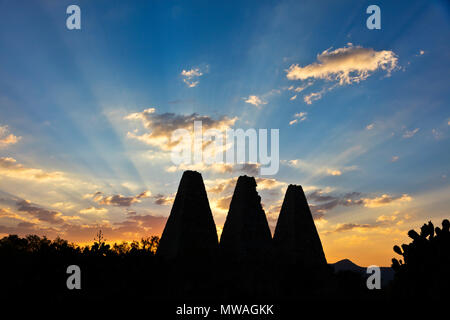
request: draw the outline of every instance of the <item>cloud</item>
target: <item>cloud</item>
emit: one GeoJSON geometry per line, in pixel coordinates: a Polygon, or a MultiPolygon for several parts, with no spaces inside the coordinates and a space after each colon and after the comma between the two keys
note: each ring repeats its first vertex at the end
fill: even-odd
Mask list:
{"type": "Polygon", "coordinates": [[[340,233],[348,231],[352,231],[354,230],[360,232],[366,232],[372,229],[387,228],[389,232],[390,227],[394,226],[398,226],[403,224],[405,220],[411,219],[411,216],[407,214],[402,214],[401,215],[399,211],[395,211],[392,215],[382,215],[377,218],[375,222],[367,223],[347,223],[337,224],[336,228],[330,231],[325,232],[325,234],[340,233]]]}
{"type": "Polygon", "coordinates": [[[54,203],[50,206],[57,208],[68,210],[73,209],[75,206],[75,204],[70,202],[63,202],[62,201],[54,203]]]}
{"type": "Polygon", "coordinates": [[[284,188],[288,185],[286,183],[275,179],[269,178],[258,178],[254,179],[256,180],[258,190],[270,190],[282,188],[284,188]]]}
{"type": "Polygon", "coordinates": [[[250,95],[248,98],[244,98],[246,103],[254,105],[255,107],[259,107],[259,106],[267,104],[267,102],[262,100],[261,98],[255,95],[250,95]]]}
{"type": "Polygon", "coordinates": [[[107,213],[109,211],[105,208],[88,207],[90,208],[83,209],[78,212],[81,214],[86,214],[99,215],[103,215],[107,213]]]}
{"type": "Polygon", "coordinates": [[[370,124],[366,126],[366,130],[372,130],[373,129],[375,124],[373,123],[370,124]]]}
{"type": "Polygon", "coordinates": [[[14,158],[6,157],[0,157],[0,174],[9,177],[22,179],[29,180],[41,181],[52,180],[64,180],[64,175],[60,172],[46,172],[40,169],[28,168],[17,162],[14,158]]]}
{"type": "Polygon", "coordinates": [[[237,179],[235,176],[234,178],[222,179],[206,180],[204,181],[208,194],[211,193],[217,194],[224,193],[231,193],[234,189],[237,179]]]}
{"type": "Polygon", "coordinates": [[[189,70],[182,70],[181,75],[183,77],[183,81],[187,86],[191,88],[196,87],[199,83],[199,81],[194,79],[197,79],[203,75],[203,74],[200,69],[201,68],[193,68],[189,70]]]}
{"type": "Polygon", "coordinates": [[[311,102],[321,99],[324,91],[323,90],[318,92],[313,92],[304,96],[304,102],[310,105],[313,103],[311,102]]]}
{"type": "Polygon", "coordinates": [[[295,92],[298,93],[300,93],[301,92],[312,85],[314,83],[311,81],[306,84],[302,86],[301,86],[296,87],[292,86],[287,89],[295,92]]]}
{"type": "Polygon", "coordinates": [[[128,137],[137,140],[166,151],[170,150],[182,142],[179,140],[172,141],[172,133],[178,129],[185,129],[193,133],[194,121],[202,121],[202,130],[215,129],[220,131],[224,131],[234,125],[238,117],[230,118],[223,116],[216,120],[208,116],[203,116],[196,113],[193,113],[189,115],[183,115],[172,113],[167,113],[157,114],[155,108],[149,108],[141,112],[129,114],[124,118],[127,120],[141,121],[144,126],[149,132],[140,134],[135,131],[126,133],[128,137]]]}
{"type": "Polygon", "coordinates": [[[199,171],[210,171],[218,173],[229,173],[233,172],[233,165],[230,164],[220,163],[207,164],[203,162],[192,164],[187,164],[173,165],[164,169],[168,172],[184,171],[188,170],[199,171]]]}
{"type": "Polygon", "coordinates": [[[155,201],[154,202],[155,204],[160,205],[169,205],[173,204],[174,200],[174,196],[166,196],[162,194],[158,194],[154,196],[155,201]]]}
{"type": "Polygon", "coordinates": [[[307,118],[307,112],[302,112],[294,114],[294,117],[295,119],[289,122],[289,125],[291,125],[295,124],[299,122],[305,121],[307,118]]]}
{"type": "Polygon", "coordinates": [[[359,224],[351,223],[348,223],[344,224],[339,224],[337,228],[336,228],[334,232],[342,232],[351,230],[355,229],[373,228],[377,227],[376,225],[366,224],[359,224]]]}
{"type": "Polygon", "coordinates": [[[146,229],[150,229],[157,234],[161,234],[165,226],[167,219],[166,217],[155,216],[150,214],[145,215],[133,214],[134,215],[129,215],[125,221],[121,222],[114,223],[114,225],[122,227],[126,227],[128,229],[138,229],[142,228],[146,229]]]}
{"type": "Polygon", "coordinates": [[[335,169],[327,169],[326,171],[328,175],[334,176],[338,176],[342,175],[342,171],[335,169]]]}
{"type": "Polygon", "coordinates": [[[292,101],[296,99],[297,97],[297,95],[295,95],[291,97],[290,100],[292,101]]]}
{"type": "Polygon", "coordinates": [[[319,213],[325,213],[339,206],[349,207],[352,206],[363,206],[369,208],[376,208],[394,204],[399,204],[413,200],[409,195],[405,194],[398,196],[384,194],[378,197],[371,198],[369,197],[365,197],[359,192],[352,192],[341,195],[328,194],[319,189],[308,194],[307,199],[312,202],[310,205],[311,211],[316,214],[319,213]]]}
{"type": "MultiPolygon", "coordinates": [[[[101,229],[107,241],[129,241],[147,237],[150,235],[161,235],[168,218],[149,214],[140,215],[135,213],[127,216],[125,220],[117,222],[111,223],[107,220],[103,220],[94,224],[61,223],[52,225],[52,227],[46,227],[41,224],[36,223],[32,221],[24,221],[18,220],[14,226],[8,225],[0,225],[0,234],[16,234],[20,236],[24,236],[30,234],[44,235],[50,238],[55,238],[58,236],[68,240],[82,244],[92,243],[95,235],[101,229]]],[[[0,218],[2,218],[1,214],[2,210],[0,208],[0,218]]]]}
{"type": "Polygon", "coordinates": [[[135,203],[141,202],[141,199],[148,198],[151,196],[151,192],[147,190],[135,196],[124,196],[120,194],[113,195],[109,196],[105,196],[102,192],[99,191],[93,194],[89,194],[84,196],[84,198],[90,198],[94,201],[102,205],[110,205],[118,207],[128,207],[135,203]]]}
{"type": "MultiPolygon", "coordinates": [[[[224,194],[228,194],[233,192],[237,181],[238,177],[232,177],[234,178],[223,179],[205,180],[205,185],[208,193],[219,194],[223,193],[224,194]]],[[[270,178],[266,178],[257,177],[255,180],[257,184],[257,189],[261,191],[262,190],[272,190],[284,188],[287,186],[287,183],[274,179],[270,178]]]]}
{"type": "Polygon", "coordinates": [[[317,55],[317,62],[306,65],[302,67],[297,64],[292,64],[286,71],[286,77],[290,80],[295,80],[310,81],[306,85],[298,87],[299,92],[312,85],[318,79],[336,83],[334,85],[316,92],[311,92],[303,97],[304,103],[311,104],[317,100],[321,99],[324,93],[333,89],[337,86],[341,86],[364,81],[376,71],[381,70],[386,71],[388,77],[391,73],[398,68],[398,59],[396,55],[393,51],[386,50],[376,51],[371,48],[364,48],[350,43],[346,46],[333,50],[330,48],[317,55]]]}
{"type": "Polygon", "coordinates": [[[281,162],[291,167],[296,168],[314,175],[335,176],[339,176],[346,172],[357,170],[357,166],[347,166],[340,168],[329,167],[325,165],[322,165],[310,162],[307,162],[300,159],[295,159],[293,160],[282,160],[281,162]]]}
{"type": "Polygon", "coordinates": [[[404,135],[403,133],[403,138],[412,138],[420,129],[421,128],[416,128],[413,130],[409,130],[405,131],[404,135]]]}
{"type": "Polygon", "coordinates": [[[374,199],[366,198],[362,199],[365,207],[372,208],[382,207],[395,202],[396,203],[409,202],[413,199],[409,195],[405,194],[395,197],[390,195],[384,194],[379,197],[373,198],[374,199]]]}
{"type": "Polygon", "coordinates": [[[232,196],[227,196],[225,197],[220,198],[216,201],[215,202],[215,207],[224,210],[228,210],[232,199],[232,196]]]}
{"type": "Polygon", "coordinates": [[[294,80],[323,79],[330,81],[337,81],[340,85],[349,84],[365,80],[374,72],[379,69],[384,70],[389,74],[397,67],[398,59],[393,51],[384,50],[380,51],[376,51],[370,48],[364,48],[360,46],[354,46],[350,43],[348,46],[334,50],[328,49],[317,55],[317,62],[301,67],[297,64],[291,65],[287,71],[287,79],[294,80]]]}
{"type": "Polygon", "coordinates": [[[442,135],[444,134],[436,129],[432,129],[432,134],[435,139],[438,140],[442,139],[444,135],[442,135]]]}
{"type": "Polygon", "coordinates": [[[202,162],[198,163],[192,164],[186,164],[174,165],[170,166],[165,169],[168,172],[184,171],[188,170],[199,171],[207,171],[224,174],[226,173],[241,172],[253,176],[259,175],[260,169],[261,164],[257,163],[227,164],[229,163],[215,163],[209,164],[202,162]]]}
{"type": "Polygon", "coordinates": [[[33,205],[29,201],[25,200],[21,200],[16,203],[18,212],[25,212],[36,218],[40,221],[45,222],[52,224],[60,224],[64,222],[64,220],[61,213],[57,211],[53,211],[49,210],[33,205]]]}
{"type": "Polygon", "coordinates": [[[352,206],[358,206],[363,204],[363,201],[361,199],[361,193],[357,192],[352,192],[341,195],[333,195],[325,193],[323,190],[319,189],[312,192],[307,195],[307,199],[312,202],[310,206],[312,213],[316,214],[322,214],[333,209],[338,206],[343,206],[347,207],[352,206]]]}
{"type": "Polygon", "coordinates": [[[397,162],[399,160],[399,156],[394,156],[391,158],[391,162],[397,162]]]}
{"type": "Polygon", "coordinates": [[[15,144],[22,138],[20,136],[16,136],[13,134],[9,132],[8,126],[0,126],[0,148],[15,144]]]}

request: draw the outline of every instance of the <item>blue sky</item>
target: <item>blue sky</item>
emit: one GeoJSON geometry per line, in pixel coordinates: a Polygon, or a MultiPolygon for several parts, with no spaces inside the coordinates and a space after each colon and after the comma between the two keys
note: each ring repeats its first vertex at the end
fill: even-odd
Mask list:
{"type": "MultiPolygon", "coordinates": [[[[232,128],[275,128],[280,130],[280,172],[274,177],[260,177],[259,188],[269,221],[273,227],[287,184],[302,184],[307,192],[328,260],[350,258],[362,264],[390,262],[392,244],[405,240],[404,233],[430,219],[436,223],[448,216],[450,167],[449,24],[450,7],[446,1],[377,1],[381,11],[381,30],[366,29],[366,8],[375,2],[366,1],[34,1],[26,4],[8,1],[0,1],[0,172],[0,234],[34,232],[52,237],[58,235],[82,243],[89,242],[100,226],[111,240],[129,240],[160,231],[162,218],[167,216],[182,172],[181,168],[169,169],[172,165],[163,146],[136,137],[152,131],[142,120],[144,109],[155,108],[155,115],[173,113],[182,117],[194,113],[216,120],[237,118],[232,128]],[[81,30],[67,30],[65,9],[72,3],[81,7],[81,30]],[[373,69],[366,67],[382,56],[387,60],[373,69]],[[355,78],[349,79],[344,72],[350,63],[355,78]],[[321,74],[304,74],[319,65],[321,74]],[[296,65],[296,80],[288,78],[289,73],[296,65]],[[351,60],[324,60],[343,55],[351,60]],[[139,115],[136,122],[125,118],[132,114],[139,115]],[[182,73],[195,70],[191,78],[182,73]],[[369,243],[374,247],[369,254],[366,249],[369,243]],[[310,94],[318,99],[307,102],[310,94]],[[57,222],[47,217],[62,217],[57,222]]],[[[237,176],[248,172],[239,169],[223,172],[206,167],[201,170],[208,189],[223,184],[223,193],[208,192],[219,233],[227,211],[226,206],[237,176]]]]}

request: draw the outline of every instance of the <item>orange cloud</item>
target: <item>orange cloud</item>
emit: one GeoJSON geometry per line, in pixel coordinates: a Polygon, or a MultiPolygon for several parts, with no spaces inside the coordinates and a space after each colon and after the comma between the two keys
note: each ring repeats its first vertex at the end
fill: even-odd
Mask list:
{"type": "Polygon", "coordinates": [[[0,126],[0,148],[15,144],[22,138],[9,132],[8,126],[0,126]]]}
{"type": "Polygon", "coordinates": [[[60,172],[46,172],[40,169],[28,168],[17,162],[14,158],[8,157],[0,157],[0,175],[3,175],[9,177],[28,180],[42,181],[51,180],[64,180],[64,175],[60,172]]]}
{"type": "Polygon", "coordinates": [[[350,84],[354,82],[359,82],[368,78],[370,74],[378,69],[385,70],[389,73],[397,67],[398,59],[394,52],[386,50],[376,51],[370,48],[364,48],[360,46],[354,46],[350,43],[347,47],[339,48],[332,51],[328,49],[317,55],[317,62],[301,67],[297,64],[291,65],[287,71],[287,78],[291,80],[324,79],[331,81],[338,81],[339,85],[350,84]]]}
{"type": "Polygon", "coordinates": [[[371,208],[375,208],[385,206],[392,203],[395,203],[410,202],[413,198],[406,194],[404,194],[399,197],[395,197],[390,195],[384,194],[379,197],[374,198],[372,199],[368,198],[362,199],[365,207],[371,208]]]}
{"type": "Polygon", "coordinates": [[[151,196],[151,192],[147,190],[135,196],[124,196],[120,194],[113,195],[109,196],[105,196],[102,192],[99,191],[93,194],[88,194],[83,197],[86,198],[92,198],[92,200],[102,205],[110,205],[120,207],[128,207],[135,203],[141,202],[141,199],[148,198],[151,196]]]}

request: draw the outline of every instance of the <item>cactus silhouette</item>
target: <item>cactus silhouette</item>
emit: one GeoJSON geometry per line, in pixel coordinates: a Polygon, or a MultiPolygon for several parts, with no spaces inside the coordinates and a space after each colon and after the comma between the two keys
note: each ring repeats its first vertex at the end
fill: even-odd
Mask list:
{"type": "Polygon", "coordinates": [[[413,230],[408,231],[408,235],[412,240],[411,244],[394,245],[393,251],[403,257],[401,259],[392,258],[392,267],[396,273],[394,281],[394,294],[404,297],[419,297],[440,298],[447,292],[449,285],[449,281],[446,274],[450,268],[450,222],[446,218],[442,223],[442,229],[434,226],[431,221],[421,227],[420,234],[413,230]]]}

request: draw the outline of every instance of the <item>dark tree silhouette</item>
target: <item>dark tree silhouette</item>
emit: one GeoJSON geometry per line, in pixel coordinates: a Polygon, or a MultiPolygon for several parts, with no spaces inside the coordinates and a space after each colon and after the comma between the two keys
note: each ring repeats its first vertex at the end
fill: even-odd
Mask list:
{"type": "Polygon", "coordinates": [[[158,294],[158,277],[153,277],[160,269],[155,259],[155,254],[159,241],[159,237],[153,236],[129,243],[108,245],[101,230],[96,235],[94,245],[81,247],[60,238],[52,240],[34,235],[29,235],[23,238],[16,235],[10,235],[0,239],[0,281],[2,289],[0,296],[15,299],[53,298],[57,301],[70,297],[70,299],[107,299],[121,294],[152,299],[158,294]],[[66,286],[67,267],[71,265],[77,265],[81,268],[82,276],[82,290],[68,290],[66,286]]]}
{"type": "Polygon", "coordinates": [[[431,221],[421,227],[420,234],[413,230],[408,231],[408,235],[413,241],[409,244],[402,244],[400,248],[397,244],[393,249],[398,254],[404,258],[399,260],[392,258],[392,267],[396,273],[394,278],[393,289],[394,294],[403,297],[417,297],[438,298],[443,297],[448,290],[450,283],[447,273],[450,269],[450,225],[449,220],[445,219],[442,223],[442,229],[438,227],[435,228],[431,221]]]}

